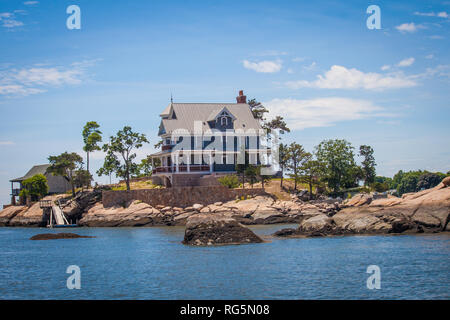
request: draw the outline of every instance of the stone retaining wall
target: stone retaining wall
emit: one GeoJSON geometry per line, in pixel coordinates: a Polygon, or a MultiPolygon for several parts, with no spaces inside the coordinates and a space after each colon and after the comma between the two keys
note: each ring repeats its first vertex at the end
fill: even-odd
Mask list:
{"type": "Polygon", "coordinates": [[[230,189],[223,186],[198,186],[194,187],[178,187],[163,189],[142,189],[126,191],[127,190],[113,191],[102,191],[102,201],[104,207],[110,207],[116,205],[122,205],[131,200],[139,200],[153,206],[160,205],[178,207],[186,207],[191,206],[196,203],[206,205],[218,202],[226,202],[238,198],[245,197],[249,195],[254,196],[267,194],[262,188],[246,189],[230,189]]]}

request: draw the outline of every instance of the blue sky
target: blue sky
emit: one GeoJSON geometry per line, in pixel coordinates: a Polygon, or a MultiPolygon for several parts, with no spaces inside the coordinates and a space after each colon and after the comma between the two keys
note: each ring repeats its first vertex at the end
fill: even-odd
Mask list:
{"type": "MultiPolygon", "coordinates": [[[[310,150],[322,140],[329,138],[345,138],[355,146],[368,144],[374,147],[378,174],[391,176],[399,170],[423,169],[446,172],[450,170],[450,93],[449,1],[198,1],[0,1],[0,154],[0,204],[9,202],[10,179],[22,175],[34,164],[47,163],[47,157],[66,151],[82,152],[81,129],[87,121],[96,120],[107,137],[126,125],[148,135],[151,144],[139,151],[140,158],[153,151],[161,111],[168,103],[172,92],[175,102],[234,102],[239,89],[243,89],[248,97],[260,100],[275,114],[282,114],[293,131],[284,138],[286,142],[296,141],[310,150]],[[81,8],[81,30],[68,30],[66,8],[74,3],[81,8]],[[368,30],[366,8],[373,3],[381,8],[381,30],[368,30]]],[[[93,154],[92,172],[102,165],[102,153],[93,154]]]]}

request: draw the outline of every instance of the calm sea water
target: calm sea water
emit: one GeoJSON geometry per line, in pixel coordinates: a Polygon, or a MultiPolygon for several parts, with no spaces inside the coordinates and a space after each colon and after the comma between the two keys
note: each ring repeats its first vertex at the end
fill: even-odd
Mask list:
{"type": "MultiPolygon", "coordinates": [[[[70,230],[79,234],[97,236],[91,239],[71,239],[40,241],[28,240],[34,234],[50,232],[46,229],[0,228],[0,299],[6,299],[418,299],[450,299],[450,238],[449,234],[413,236],[360,236],[346,237],[272,240],[263,244],[215,247],[189,247],[181,244],[184,232],[183,227],[163,227],[159,228],[82,228],[70,230]],[[78,265],[81,270],[81,290],[69,290],[66,286],[66,268],[70,265],[78,265]],[[367,290],[366,281],[370,275],[365,272],[368,265],[378,265],[381,269],[381,290],[367,290]]],[[[269,235],[285,225],[251,227],[259,235],[269,235]]]]}

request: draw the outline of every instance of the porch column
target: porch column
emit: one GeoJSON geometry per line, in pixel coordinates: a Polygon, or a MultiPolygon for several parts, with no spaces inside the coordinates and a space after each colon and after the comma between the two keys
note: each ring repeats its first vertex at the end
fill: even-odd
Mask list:
{"type": "Polygon", "coordinates": [[[210,173],[214,172],[213,171],[213,163],[212,156],[212,152],[209,153],[209,157],[210,173]]]}
{"type": "Polygon", "coordinates": [[[176,172],[179,172],[179,153],[177,153],[176,156],[176,172]]]}
{"type": "Polygon", "coordinates": [[[190,152],[187,156],[188,160],[187,158],[187,172],[190,172],[190,165],[191,159],[191,155],[190,152]]]}

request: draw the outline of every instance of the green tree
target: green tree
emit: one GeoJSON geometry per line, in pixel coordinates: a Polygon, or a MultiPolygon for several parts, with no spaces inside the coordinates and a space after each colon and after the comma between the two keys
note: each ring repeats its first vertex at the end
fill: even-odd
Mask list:
{"type": "Polygon", "coordinates": [[[154,143],[154,148],[157,149],[159,149],[162,145],[163,144],[163,140],[160,140],[160,141],[155,144],[154,143]]]}
{"type": "Polygon", "coordinates": [[[322,173],[324,181],[328,184],[328,187],[332,189],[334,193],[337,193],[341,187],[345,187],[356,165],[354,159],[353,148],[350,143],[342,139],[336,139],[334,140],[323,140],[316,148],[316,156],[323,171],[322,173]]]}
{"type": "Polygon", "coordinates": [[[269,112],[269,110],[265,108],[262,104],[255,99],[252,99],[247,102],[255,119],[259,120],[263,128],[267,130],[268,134],[273,130],[279,129],[280,134],[284,134],[286,132],[291,132],[287,125],[282,116],[277,116],[273,119],[269,121],[266,121],[265,114],[269,112]]]}
{"type": "Polygon", "coordinates": [[[406,174],[402,179],[397,189],[397,190],[400,196],[406,193],[415,192],[417,191],[418,176],[414,174],[406,174]]]}
{"type": "Polygon", "coordinates": [[[280,186],[280,188],[283,188],[283,184],[284,172],[288,165],[289,147],[285,144],[280,143],[278,151],[279,160],[278,160],[281,173],[280,186]]]}
{"type": "Polygon", "coordinates": [[[143,158],[138,166],[139,172],[139,176],[142,177],[148,177],[152,175],[152,171],[153,169],[151,160],[148,158],[143,158]]]}
{"type": "Polygon", "coordinates": [[[378,192],[383,192],[387,191],[392,188],[391,187],[393,180],[392,178],[380,176],[376,176],[373,183],[370,186],[372,189],[378,192]]]}
{"type": "Polygon", "coordinates": [[[144,143],[148,143],[149,142],[144,134],[133,132],[131,127],[125,126],[123,129],[118,131],[116,136],[110,136],[110,142],[103,145],[103,150],[106,152],[109,159],[116,158],[112,162],[109,160],[109,164],[115,164],[114,171],[116,175],[125,179],[127,190],[130,190],[130,175],[135,174],[138,170],[138,165],[132,161],[136,158],[136,154],[133,151],[142,147],[144,143]]]}
{"type": "Polygon", "coordinates": [[[397,174],[395,174],[393,178],[392,183],[390,186],[391,189],[398,189],[398,186],[401,182],[404,176],[404,172],[401,170],[399,170],[397,174]]]}
{"type": "Polygon", "coordinates": [[[251,187],[253,188],[253,186],[256,181],[257,175],[258,175],[257,171],[257,167],[253,165],[249,164],[246,168],[245,170],[245,174],[248,178],[250,182],[251,187]]]}
{"type": "Polygon", "coordinates": [[[311,154],[305,151],[303,147],[299,144],[294,142],[289,145],[287,157],[288,157],[288,167],[291,172],[290,176],[294,179],[294,190],[297,190],[297,184],[300,180],[303,165],[311,155],[311,154]]]}
{"type": "Polygon", "coordinates": [[[219,183],[222,185],[231,189],[236,188],[239,186],[239,178],[235,175],[225,175],[219,178],[218,179],[219,183]]]}
{"type": "Polygon", "coordinates": [[[48,161],[49,159],[50,165],[47,171],[53,175],[60,176],[64,177],[69,183],[71,186],[72,192],[72,196],[75,197],[74,174],[76,170],[81,168],[83,161],[82,157],[75,153],[71,153],[65,152],[57,156],[49,156],[48,161]]]}
{"type": "Polygon", "coordinates": [[[98,144],[103,140],[101,136],[102,132],[98,129],[100,127],[98,123],[94,121],[90,121],[86,123],[83,129],[82,134],[84,145],[83,149],[86,153],[86,158],[87,162],[86,164],[88,173],[90,168],[89,154],[95,151],[102,150],[98,144]]]}
{"type": "Polygon", "coordinates": [[[275,118],[271,120],[264,123],[263,128],[265,129],[270,133],[274,130],[278,129],[280,134],[284,134],[286,132],[290,132],[290,130],[287,126],[286,122],[285,122],[283,117],[279,116],[276,116],[275,118]]]}
{"type": "Polygon", "coordinates": [[[32,200],[34,201],[38,200],[43,197],[48,193],[49,189],[47,182],[47,178],[42,174],[37,174],[27,179],[22,182],[22,190],[25,190],[22,195],[27,196],[27,195],[31,196],[32,200]]]}
{"type": "Polygon", "coordinates": [[[109,176],[110,183],[111,185],[111,179],[112,173],[114,173],[116,169],[116,168],[120,166],[120,161],[118,161],[117,157],[114,156],[114,154],[107,154],[105,158],[103,166],[96,173],[100,176],[106,175],[109,176]]]}
{"type": "Polygon", "coordinates": [[[343,178],[342,185],[345,188],[354,188],[359,186],[359,182],[364,179],[364,174],[363,169],[359,166],[355,164],[349,168],[348,171],[347,175],[343,178]]]}
{"type": "Polygon", "coordinates": [[[445,177],[445,175],[441,173],[434,173],[426,172],[419,176],[417,184],[417,191],[419,191],[423,189],[427,189],[432,188],[438,185],[445,177]]]}
{"type": "Polygon", "coordinates": [[[258,165],[256,168],[256,173],[259,178],[259,179],[261,182],[262,189],[265,189],[265,184],[266,182],[270,181],[271,177],[267,175],[262,174],[263,170],[266,167],[262,165],[258,165]]]}
{"type": "Polygon", "coordinates": [[[242,188],[245,188],[245,182],[246,170],[249,165],[249,155],[247,151],[245,151],[245,147],[243,144],[241,147],[240,154],[238,154],[238,163],[236,163],[235,168],[236,173],[241,176],[242,180],[242,188]],[[242,161],[239,161],[239,157],[243,157],[242,161]],[[244,163],[239,163],[239,162],[243,162],[244,163]],[[243,156],[240,155],[243,154],[243,156]]]}
{"type": "Polygon", "coordinates": [[[92,175],[86,170],[82,169],[81,169],[74,171],[74,183],[75,187],[79,187],[83,188],[85,186],[90,186],[93,179],[92,175]]]}
{"type": "Polygon", "coordinates": [[[365,187],[369,185],[375,181],[376,171],[375,167],[376,165],[374,155],[373,157],[374,152],[373,148],[367,145],[361,145],[359,151],[359,156],[365,157],[361,164],[362,172],[365,187]]]}
{"type": "Polygon", "coordinates": [[[248,105],[250,106],[250,109],[255,119],[257,119],[261,121],[261,122],[265,121],[265,113],[269,112],[262,104],[255,99],[252,99],[248,101],[248,105]]]}
{"type": "Polygon", "coordinates": [[[312,154],[308,153],[305,158],[305,160],[301,168],[302,175],[300,177],[300,182],[308,184],[309,188],[309,192],[312,197],[313,194],[313,186],[320,186],[320,175],[323,170],[322,170],[320,166],[320,162],[314,159],[312,154]]]}

